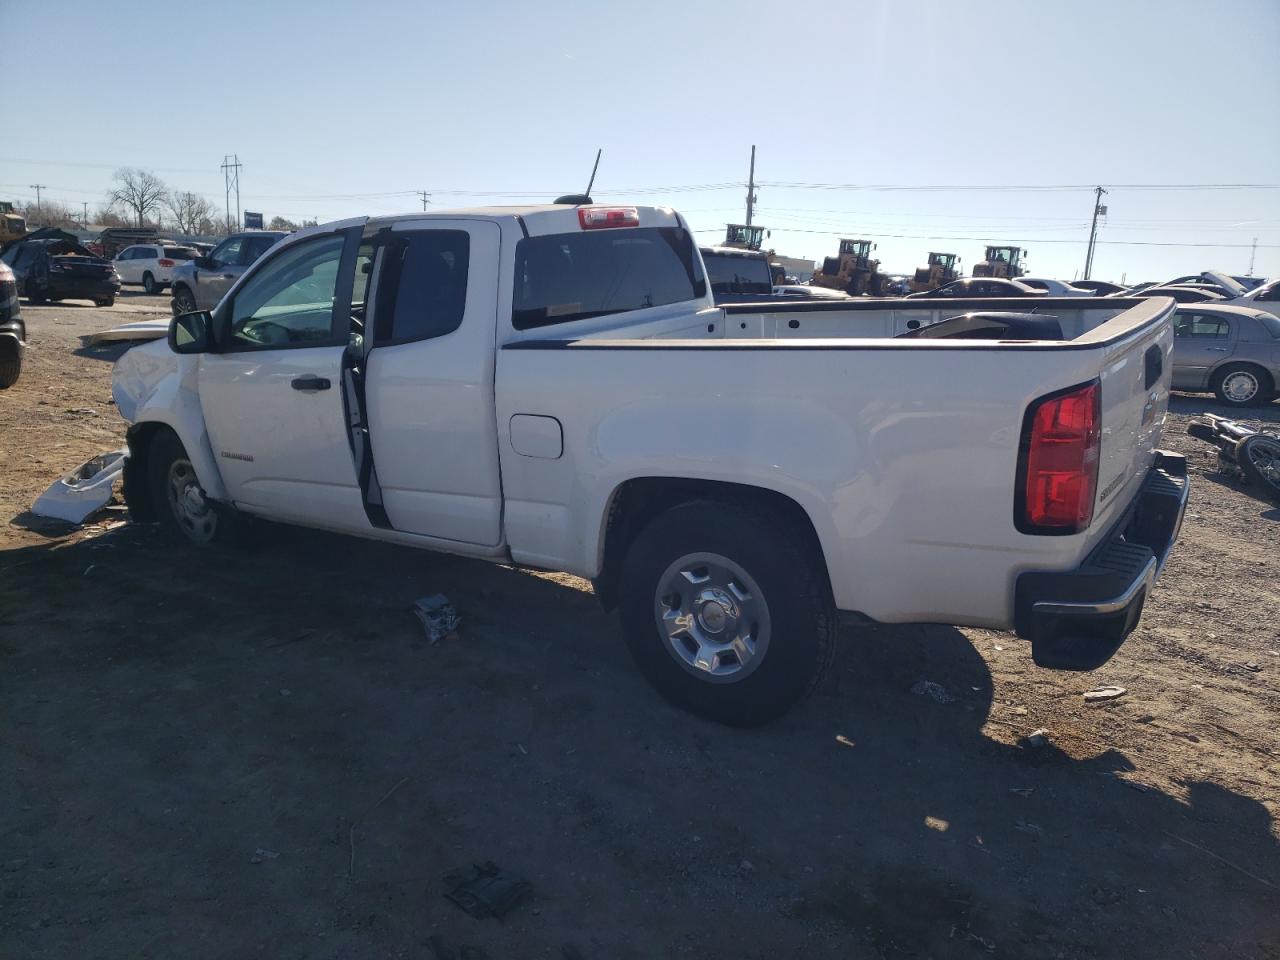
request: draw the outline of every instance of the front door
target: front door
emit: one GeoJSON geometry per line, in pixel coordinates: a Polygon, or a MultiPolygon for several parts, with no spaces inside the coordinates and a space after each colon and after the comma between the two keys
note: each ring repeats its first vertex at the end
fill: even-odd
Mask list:
{"type": "Polygon", "coordinates": [[[310,525],[349,530],[370,529],[357,481],[346,425],[342,385],[343,360],[351,335],[351,287],[359,228],[309,238],[271,254],[217,312],[230,325],[229,339],[222,352],[200,355],[199,392],[210,441],[231,500],[247,511],[310,525]]]}
{"type": "Polygon", "coordinates": [[[501,499],[494,390],[494,346],[500,228],[490,221],[442,220],[400,222],[380,239],[373,269],[371,322],[365,390],[373,464],[387,521],[395,530],[490,547],[501,542],[501,499]]]}
{"type": "Polygon", "coordinates": [[[240,261],[243,237],[231,237],[219,244],[206,259],[207,267],[197,267],[195,279],[196,289],[195,293],[198,309],[212,310],[219,302],[242,271],[240,261]]]}
{"type": "Polygon", "coordinates": [[[1225,316],[1195,312],[1188,308],[1182,308],[1176,314],[1174,324],[1175,339],[1173,353],[1174,369],[1172,387],[1180,389],[1199,390],[1206,388],[1210,371],[1230,354],[1233,347],[1232,326],[1225,316]]]}

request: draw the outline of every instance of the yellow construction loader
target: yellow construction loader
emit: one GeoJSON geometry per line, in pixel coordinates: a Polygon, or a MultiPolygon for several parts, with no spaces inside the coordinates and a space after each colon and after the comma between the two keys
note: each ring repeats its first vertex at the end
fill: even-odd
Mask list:
{"type": "Polygon", "coordinates": [[[959,278],[959,261],[957,255],[953,253],[929,252],[927,266],[917,268],[913,277],[908,284],[911,293],[932,291],[959,278]]]}
{"type": "Polygon", "coordinates": [[[838,256],[824,258],[821,269],[813,275],[812,285],[841,290],[853,296],[865,294],[880,297],[884,278],[879,274],[879,261],[870,259],[870,255],[876,246],[872,241],[857,239],[840,239],[838,256]]]}
{"type": "Polygon", "coordinates": [[[986,246],[984,261],[975,265],[973,271],[973,276],[1012,279],[1022,276],[1026,271],[1021,259],[1023,252],[1021,248],[1014,246],[986,246]]]}
{"type": "Polygon", "coordinates": [[[9,202],[0,201],[0,245],[24,236],[28,232],[25,219],[14,212],[14,205],[9,202]]]}

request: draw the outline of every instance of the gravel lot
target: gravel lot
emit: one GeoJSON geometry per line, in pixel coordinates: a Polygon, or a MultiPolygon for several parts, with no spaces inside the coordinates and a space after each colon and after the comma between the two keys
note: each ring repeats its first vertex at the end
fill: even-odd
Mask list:
{"type": "MultiPolygon", "coordinates": [[[[1022,641],[998,632],[915,626],[848,632],[834,683],[780,723],[755,732],[722,729],[666,707],[630,666],[616,622],[600,613],[587,583],[268,525],[242,550],[176,550],[116,512],[80,530],[31,517],[29,504],[59,473],[122,441],[124,425],[109,402],[110,365],[119,348],[82,348],[81,335],[167,311],[165,299],[127,293],[110,310],[69,303],[24,309],[32,345],[21,381],[0,397],[0,958],[432,957],[431,936],[499,958],[582,956],[587,958],[736,957],[1280,958],[1280,509],[1215,476],[1210,450],[1184,434],[1189,417],[1216,407],[1207,396],[1176,397],[1165,444],[1194,456],[1193,500],[1180,542],[1139,629],[1113,661],[1094,674],[1060,674],[1034,668],[1022,641]],[[444,872],[488,859],[530,880],[535,894],[502,922],[473,920],[442,897],[444,872]],[[415,598],[442,591],[465,617],[459,640],[428,646],[409,608],[415,598]],[[1129,688],[1108,706],[1086,706],[1081,693],[1106,682],[1129,688]],[[943,685],[955,699],[945,704],[909,692],[921,678],[943,685]],[[1045,747],[1019,745],[1037,727],[1049,731],[1045,747]]],[[[1280,423],[1280,403],[1254,415],[1280,423]]]]}

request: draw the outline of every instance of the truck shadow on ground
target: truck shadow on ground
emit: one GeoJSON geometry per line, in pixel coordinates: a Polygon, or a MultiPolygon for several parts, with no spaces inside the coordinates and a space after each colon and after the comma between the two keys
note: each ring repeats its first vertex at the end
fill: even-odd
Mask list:
{"type": "MultiPolygon", "coordinates": [[[[848,633],[832,684],[780,722],[758,730],[728,730],[665,706],[632,668],[616,628],[581,582],[293,529],[265,527],[249,549],[194,551],[163,546],[153,528],[128,526],[94,539],[39,544],[0,554],[0,762],[6,872],[0,874],[0,938],[19,956],[364,956],[421,953],[431,933],[482,945],[492,958],[541,955],[573,940],[598,957],[1072,957],[1275,956],[1280,937],[1277,848],[1264,806],[1189,773],[1178,796],[1138,782],[1126,752],[1099,744],[1082,758],[1067,716],[1055,708],[1063,675],[1043,673],[1000,695],[988,663],[1026,655],[1011,636],[977,649],[961,631],[938,626],[878,627],[848,633]],[[535,899],[500,925],[472,920],[441,898],[440,877],[454,866],[491,859],[533,881],[535,899]],[[459,638],[429,646],[409,608],[417,596],[445,592],[464,618],[459,638]],[[1050,743],[1037,749],[1011,745],[985,732],[1002,725],[1018,733],[1047,726],[1050,743]],[[922,678],[946,687],[949,703],[910,693],[922,678]]],[[[1155,747],[1135,721],[1131,740],[1141,751],[1155,747]]]]}

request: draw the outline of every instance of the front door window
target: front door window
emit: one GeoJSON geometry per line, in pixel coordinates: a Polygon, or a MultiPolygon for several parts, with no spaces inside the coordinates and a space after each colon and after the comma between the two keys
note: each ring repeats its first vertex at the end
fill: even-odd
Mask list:
{"type": "Polygon", "coordinates": [[[335,338],[333,316],[338,273],[344,246],[344,236],[333,235],[307,241],[288,248],[258,270],[236,293],[230,305],[232,347],[239,350],[290,347],[315,346],[346,341],[346,323],[335,338]]]}

